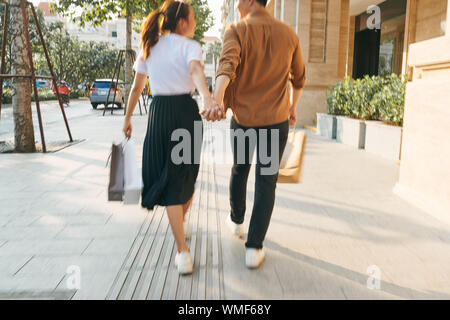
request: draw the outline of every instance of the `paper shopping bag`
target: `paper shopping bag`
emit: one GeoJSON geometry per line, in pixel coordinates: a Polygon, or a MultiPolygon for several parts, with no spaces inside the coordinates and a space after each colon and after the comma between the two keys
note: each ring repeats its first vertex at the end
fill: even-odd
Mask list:
{"type": "Polygon", "coordinates": [[[112,147],[112,151],[110,157],[111,161],[110,170],[109,184],[108,189],[108,201],[123,201],[124,185],[124,161],[122,144],[117,145],[113,144],[112,147]]]}
{"type": "Polygon", "coordinates": [[[295,129],[289,133],[288,141],[280,164],[278,183],[300,183],[306,142],[306,135],[304,131],[296,130],[295,129]]]}
{"type": "Polygon", "coordinates": [[[142,176],[141,171],[138,166],[136,147],[134,139],[130,139],[124,143],[123,149],[124,163],[124,204],[127,205],[135,204],[139,204],[143,186],[142,176]]]}

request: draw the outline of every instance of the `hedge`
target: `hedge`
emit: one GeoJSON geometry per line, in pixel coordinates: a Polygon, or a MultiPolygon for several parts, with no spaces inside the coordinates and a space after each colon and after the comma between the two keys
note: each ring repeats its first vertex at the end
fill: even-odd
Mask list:
{"type": "Polygon", "coordinates": [[[406,77],[401,78],[395,74],[383,77],[378,76],[366,77],[354,80],[347,76],[342,82],[330,87],[327,92],[327,108],[329,113],[335,115],[342,115],[365,120],[377,120],[396,125],[403,125],[405,93],[406,85],[407,81],[406,77]]]}
{"type": "MultiPolygon", "coordinates": [[[[57,100],[56,95],[54,94],[52,89],[38,89],[39,97],[39,101],[44,101],[57,100]]],[[[2,99],[2,103],[7,104],[13,103],[12,102],[12,89],[8,88],[4,88],[6,89],[3,89],[2,99]]],[[[80,89],[75,89],[77,90],[71,90],[70,93],[70,99],[77,99],[83,97],[84,97],[84,89],[78,90],[80,89]]],[[[31,101],[35,101],[34,93],[32,91],[31,96],[31,101]]]]}

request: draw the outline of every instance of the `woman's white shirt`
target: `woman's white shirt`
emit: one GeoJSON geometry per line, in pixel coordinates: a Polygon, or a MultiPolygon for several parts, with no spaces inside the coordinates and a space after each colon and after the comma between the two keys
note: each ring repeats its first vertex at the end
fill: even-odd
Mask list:
{"type": "Polygon", "coordinates": [[[161,37],[157,44],[151,50],[149,57],[144,62],[143,57],[144,53],[142,49],[140,50],[136,61],[134,65],[134,70],[138,73],[149,76],[150,86],[153,95],[177,95],[190,93],[195,90],[195,86],[189,72],[189,63],[194,60],[200,61],[203,65],[203,55],[201,46],[197,41],[172,33],[161,37]]]}

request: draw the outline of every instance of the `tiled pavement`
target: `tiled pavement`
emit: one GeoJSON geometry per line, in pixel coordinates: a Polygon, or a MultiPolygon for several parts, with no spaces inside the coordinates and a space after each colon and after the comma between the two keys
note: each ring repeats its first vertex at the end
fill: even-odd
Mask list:
{"type": "MultiPolygon", "coordinates": [[[[229,211],[228,194],[229,164],[216,163],[213,158],[223,151],[219,142],[211,143],[212,137],[206,130],[202,165],[195,200],[189,216],[192,235],[189,242],[195,261],[195,273],[191,276],[179,278],[173,265],[174,243],[163,207],[150,214],[138,207],[106,202],[107,170],[105,166],[111,142],[121,140],[122,116],[102,116],[100,111],[70,121],[75,139],[87,139],[84,142],[53,154],[15,155],[0,155],[0,298],[9,297],[96,299],[316,299],[407,299],[450,298],[450,227],[399,199],[391,192],[398,177],[398,165],[357,150],[309,134],[302,185],[278,185],[276,206],[265,244],[267,260],[260,270],[250,271],[244,267],[244,241],[231,238],[223,223],[229,211]],[[381,289],[367,289],[371,265],[379,269],[381,277],[381,289]],[[77,266],[81,272],[81,285],[79,290],[72,290],[70,266],[77,266]]],[[[134,121],[134,130],[138,145],[142,145],[146,127],[146,118],[137,116],[134,121]]],[[[63,127],[55,125],[46,131],[48,140],[65,138],[63,127]]],[[[254,192],[253,171],[249,182],[248,207],[250,212],[254,192]]],[[[224,131],[227,122],[212,125],[224,131]]]]}

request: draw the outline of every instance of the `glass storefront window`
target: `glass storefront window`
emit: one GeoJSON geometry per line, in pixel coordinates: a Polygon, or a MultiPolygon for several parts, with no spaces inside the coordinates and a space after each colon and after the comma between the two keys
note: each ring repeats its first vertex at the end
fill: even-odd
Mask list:
{"type": "Polygon", "coordinates": [[[395,46],[396,40],[394,37],[393,39],[385,40],[381,42],[380,46],[379,69],[379,75],[382,76],[390,75],[390,74],[394,73],[394,68],[395,46]]]}

